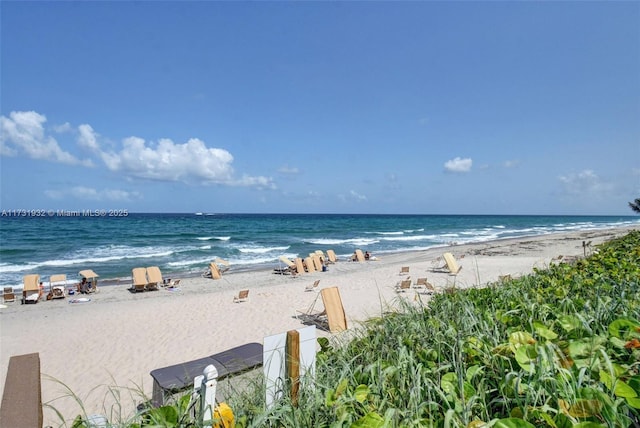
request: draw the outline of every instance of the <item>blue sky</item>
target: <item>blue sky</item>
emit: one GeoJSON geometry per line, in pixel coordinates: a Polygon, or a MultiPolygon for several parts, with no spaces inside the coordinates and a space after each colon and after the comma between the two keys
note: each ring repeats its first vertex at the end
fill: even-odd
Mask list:
{"type": "Polygon", "coordinates": [[[125,209],[135,212],[394,213],[441,214],[632,214],[626,203],[640,196],[640,2],[17,2],[1,2],[0,203],[2,209],[125,209]]]}

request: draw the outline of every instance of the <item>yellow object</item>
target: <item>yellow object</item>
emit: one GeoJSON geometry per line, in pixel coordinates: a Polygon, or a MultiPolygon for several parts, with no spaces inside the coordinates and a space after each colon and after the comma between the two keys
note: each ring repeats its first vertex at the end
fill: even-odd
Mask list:
{"type": "Polygon", "coordinates": [[[214,419],[213,428],[234,428],[235,426],[234,416],[231,408],[227,404],[223,402],[216,407],[214,411],[214,419]]]}

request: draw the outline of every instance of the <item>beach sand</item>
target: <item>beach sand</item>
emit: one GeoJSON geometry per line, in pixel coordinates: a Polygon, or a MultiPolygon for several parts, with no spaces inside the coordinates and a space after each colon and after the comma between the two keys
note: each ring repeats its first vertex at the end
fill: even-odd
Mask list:
{"type": "MultiPolygon", "coordinates": [[[[467,288],[497,281],[501,275],[520,276],[557,262],[558,256],[584,256],[583,241],[591,241],[589,251],[602,242],[628,233],[633,227],[603,230],[584,231],[444,247],[423,251],[378,255],[378,260],[361,263],[343,260],[328,266],[328,271],[296,276],[274,274],[272,269],[234,273],[233,268],[219,280],[200,278],[182,278],[179,291],[160,290],[134,294],[128,291],[130,284],[99,287],[99,292],[88,296],[92,301],[85,303],[68,303],[74,296],[52,301],[42,300],[36,305],[22,305],[17,301],[0,310],[0,379],[5,379],[10,356],[39,352],[41,364],[43,401],[63,413],[69,422],[83,412],[78,403],[69,396],[68,386],[84,405],[86,414],[104,414],[114,421],[112,390],[119,392],[122,417],[135,412],[135,405],[143,401],[140,391],[150,397],[152,389],[151,370],[203,357],[249,342],[262,342],[263,337],[302,327],[301,322],[295,318],[296,310],[307,309],[317,296],[317,292],[305,292],[305,287],[320,279],[320,287],[339,286],[350,329],[357,328],[359,322],[392,309],[399,299],[415,300],[415,290],[396,294],[393,286],[408,275],[400,275],[401,266],[408,266],[412,282],[423,276],[439,291],[452,286],[467,288]],[[430,270],[444,263],[439,259],[445,251],[453,253],[463,270],[456,276],[430,270]],[[233,297],[242,289],[250,289],[248,301],[234,304],[233,297]]],[[[44,408],[45,425],[60,426],[61,422],[52,409],[44,408]]],[[[329,333],[319,330],[317,335],[331,337],[329,333]]]]}

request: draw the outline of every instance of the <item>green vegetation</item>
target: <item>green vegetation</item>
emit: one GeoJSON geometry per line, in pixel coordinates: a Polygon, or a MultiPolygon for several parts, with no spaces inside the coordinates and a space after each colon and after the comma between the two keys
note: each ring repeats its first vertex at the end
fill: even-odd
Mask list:
{"type": "MultiPolygon", "coordinates": [[[[305,386],[307,379],[302,380],[302,394],[296,406],[286,397],[267,412],[263,405],[264,391],[260,388],[234,396],[229,402],[235,413],[237,427],[484,427],[507,428],[534,427],[640,427],[640,232],[636,232],[601,246],[594,255],[572,264],[558,264],[524,277],[477,289],[451,290],[436,296],[423,305],[406,304],[402,312],[369,321],[349,343],[340,344],[322,340],[314,387],[305,386]]],[[[177,406],[143,411],[136,426],[150,426],[162,415],[178,422],[185,413],[185,406],[183,400],[177,406]]],[[[172,426],[196,426],[182,422],[172,426]]]]}

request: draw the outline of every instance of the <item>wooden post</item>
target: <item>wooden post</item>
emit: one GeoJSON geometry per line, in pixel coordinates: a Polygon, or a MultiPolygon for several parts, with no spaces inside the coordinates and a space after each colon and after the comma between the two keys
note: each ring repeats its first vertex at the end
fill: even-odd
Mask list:
{"type": "Polygon", "coordinates": [[[299,389],[300,363],[300,341],[299,332],[296,330],[291,330],[287,332],[286,345],[286,377],[290,380],[291,384],[290,389],[292,404],[297,406],[299,389]]]}

